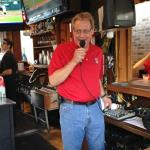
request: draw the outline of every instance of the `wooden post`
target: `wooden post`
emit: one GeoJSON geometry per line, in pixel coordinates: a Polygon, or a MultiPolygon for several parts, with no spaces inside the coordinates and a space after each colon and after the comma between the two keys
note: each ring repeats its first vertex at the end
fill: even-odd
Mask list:
{"type": "Polygon", "coordinates": [[[132,58],[131,37],[131,29],[121,29],[116,32],[116,76],[117,74],[116,82],[126,82],[131,80],[132,78],[132,58]]]}

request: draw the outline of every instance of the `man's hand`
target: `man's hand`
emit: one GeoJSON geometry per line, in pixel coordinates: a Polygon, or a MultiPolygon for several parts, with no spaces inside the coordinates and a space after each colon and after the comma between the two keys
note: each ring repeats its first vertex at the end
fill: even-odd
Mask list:
{"type": "Polygon", "coordinates": [[[77,64],[81,62],[82,62],[85,57],[86,53],[86,50],[83,48],[79,48],[75,50],[72,60],[74,62],[77,64]]]}
{"type": "Polygon", "coordinates": [[[104,103],[104,109],[109,108],[110,108],[110,107],[112,103],[111,99],[107,96],[103,97],[102,99],[104,103]]]}

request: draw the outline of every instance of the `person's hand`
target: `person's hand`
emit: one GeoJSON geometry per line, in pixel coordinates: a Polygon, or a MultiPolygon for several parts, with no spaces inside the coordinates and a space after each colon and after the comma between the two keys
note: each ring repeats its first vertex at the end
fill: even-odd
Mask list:
{"type": "Polygon", "coordinates": [[[81,62],[82,62],[85,57],[86,53],[86,50],[83,48],[79,48],[75,50],[72,60],[74,62],[77,64],[81,62]]]}
{"type": "Polygon", "coordinates": [[[104,98],[102,99],[104,103],[104,108],[110,108],[110,107],[112,103],[111,99],[107,96],[104,96],[106,97],[102,97],[104,98]]]}

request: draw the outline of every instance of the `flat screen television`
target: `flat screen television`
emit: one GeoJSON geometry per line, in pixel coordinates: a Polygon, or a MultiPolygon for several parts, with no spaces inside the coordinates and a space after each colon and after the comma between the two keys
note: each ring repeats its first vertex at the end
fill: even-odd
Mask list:
{"type": "Polygon", "coordinates": [[[54,16],[62,14],[71,11],[69,12],[75,11],[79,11],[81,7],[81,0],[23,0],[24,7],[27,18],[27,24],[32,24],[48,18],[54,16]]]}
{"type": "Polygon", "coordinates": [[[31,24],[48,18],[48,17],[57,14],[55,13],[59,13],[62,5],[62,0],[33,0],[35,1],[31,0],[23,0],[25,12],[26,12],[27,20],[27,24],[31,24]]]}
{"type": "Polygon", "coordinates": [[[0,31],[6,31],[10,30],[8,31],[19,30],[24,29],[24,23],[25,25],[24,21],[23,16],[22,1],[20,0],[2,0],[4,1],[0,1],[0,31]]]}

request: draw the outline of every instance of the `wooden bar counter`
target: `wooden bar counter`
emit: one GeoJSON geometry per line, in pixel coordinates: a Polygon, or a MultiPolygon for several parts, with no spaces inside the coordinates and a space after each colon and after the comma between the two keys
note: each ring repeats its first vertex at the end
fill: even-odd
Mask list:
{"type": "Polygon", "coordinates": [[[145,138],[150,139],[150,131],[146,129],[142,128],[139,127],[125,122],[113,119],[109,117],[105,117],[105,120],[107,123],[115,126],[126,130],[137,135],[141,136],[145,138]]]}
{"type": "MultiPolygon", "coordinates": [[[[148,108],[150,107],[150,101],[149,103],[150,97],[150,80],[144,81],[146,80],[140,79],[137,80],[134,80],[128,83],[126,82],[116,83],[116,82],[109,85],[108,86],[107,88],[108,92],[115,92],[120,93],[133,95],[138,96],[140,97],[139,104],[139,106],[142,106],[143,103],[147,104],[144,106],[148,108]]],[[[141,136],[145,138],[150,139],[150,131],[146,129],[142,128],[132,124],[126,123],[128,122],[120,121],[116,120],[109,117],[105,117],[105,119],[106,123],[107,123],[126,130],[135,134],[141,136]]]]}
{"type": "Polygon", "coordinates": [[[107,86],[109,87],[107,88],[108,90],[122,93],[130,94],[134,95],[141,96],[145,97],[150,98],[150,79],[149,81],[139,80],[136,80],[132,81],[128,83],[113,83],[107,86]]]}

